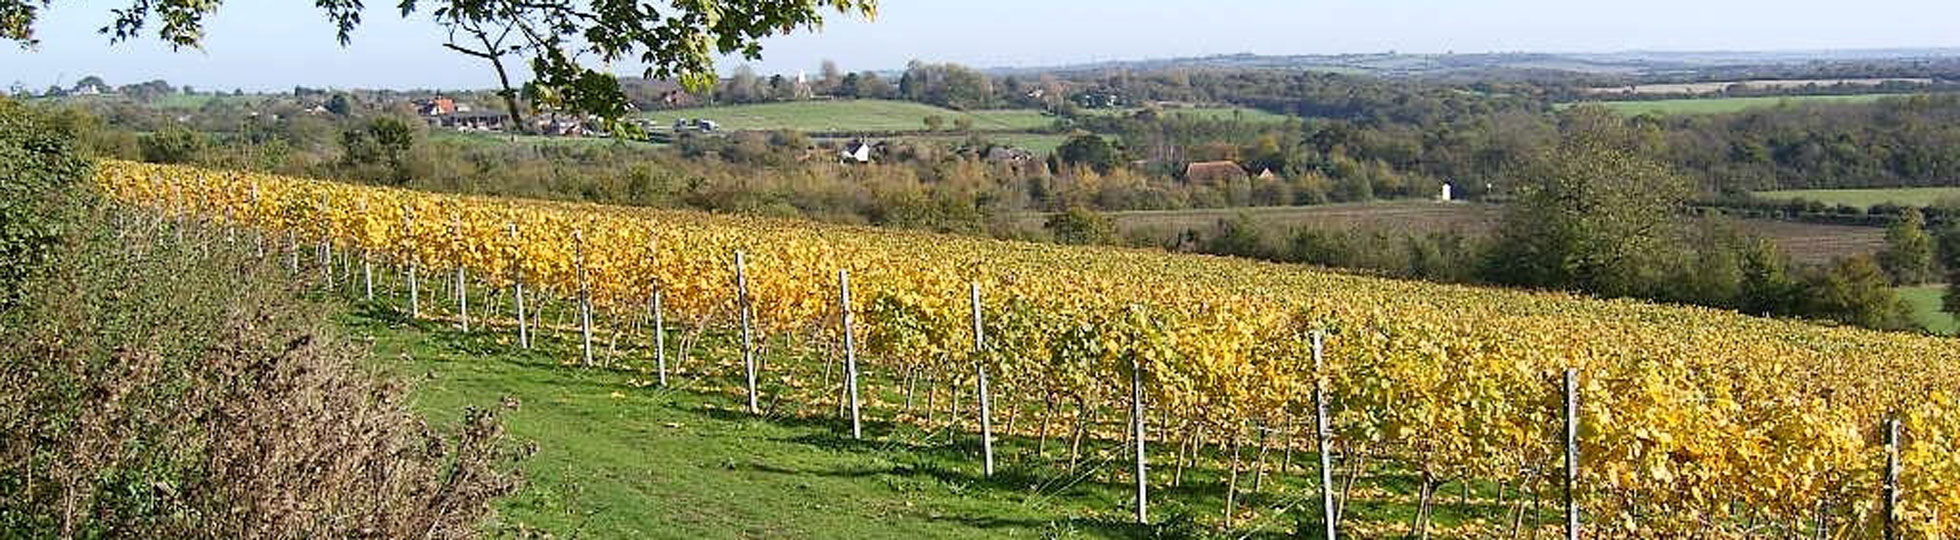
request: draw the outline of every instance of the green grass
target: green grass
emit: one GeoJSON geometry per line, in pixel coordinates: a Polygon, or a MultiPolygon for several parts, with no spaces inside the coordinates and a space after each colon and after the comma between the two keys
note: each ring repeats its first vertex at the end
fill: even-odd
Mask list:
{"type": "MultiPolygon", "coordinates": [[[[1870,103],[1886,97],[1896,97],[1900,94],[1858,94],[1854,95],[1735,97],[1723,98],[1693,98],[1639,101],[1612,101],[1592,102],[1622,114],[1633,115],[1652,113],[1662,115],[1686,115],[1728,113],[1783,105],[1836,104],[1870,103]]],[[[1562,107],[1576,106],[1581,103],[1568,103],[1558,105],[1562,107]]]]}
{"type": "Polygon", "coordinates": [[[956,118],[971,118],[976,131],[1022,131],[1043,128],[1052,124],[1053,119],[1036,110],[1019,109],[960,111],[912,102],[880,100],[826,100],[726,106],[648,112],[640,115],[663,127],[671,125],[676,119],[705,119],[718,122],[725,130],[765,130],[790,129],[807,132],[925,131],[925,117],[938,115],[946,120],[946,129],[951,129],[956,118]]]}
{"type": "MultiPolygon", "coordinates": [[[[1159,109],[1163,116],[1215,120],[1240,120],[1252,123],[1278,123],[1286,121],[1290,117],[1261,110],[1243,107],[1223,106],[1198,106],[1200,107],[1168,108],[1159,109]]],[[[1141,108],[1129,108],[1090,110],[1089,114],[1113,115],[1118,114],[1134,114],[1141,108]]]]}
{"type": "MultiPolygon", "coordinates": [[[[947,145],[960,145],[975,136],[984,141],[1023,148],[1038,154],[1052,153],[1054,149],[1065,143],[1071,137],[1061,134],[1023,133],[981,133],[974,135],[944,134],[934,135],[907,135],[891,138],[895,140],[929,142],[947,145]]],[[[841,141],[848,141],[848,139],[831,139],[841,141]]]]}
{"type": "Polygon", "coordinates": [[[1946,286],[1938,286],[1910,287],[1897,289],[1899,294],[1912,308],[1914,318],[1931,332],[1946,335],[1960,334],[1960,320],[1943,311],[1942,300],[1946,286]]]}
{"type": "Polygon", "coordinates": [[[1841,204],[1865,208],[1884,203],[1924,207],[1946,200],[1960,200],[1960,187],[1913,187],[1909,188],[1843,189],[1786,190],[1755,192],[1756,197],[1774,200],[1787,200],[1799,198],[1835,205],[1841,204]]]}
{"type": "MultiPolygon", "coordinates": [[[[432,419],[453,421],[464,406],[498,408],[511,436],[537,449],[523,465],[526,484],[502,503],[491,531],[500,535],[543,533],[558,537],[649,538],[853,537],[858,538],[1129,537],[1157,534],[1179,537],[1220,532],[1224,451],[1212,445],[1176,488],[1168,485],[1173,469],[1167,444],[1152,446],[1152,527],[1131,525],[1131,488],[1119,446],[1112,440],[1088,441],[1080,468],[1067,467],[1065,429],[1058,423],[1044,457],[1036,457],[1032,437],[1000,437],[995,444],[1000,467],[993,479],[981,475],[976,437],[972,433],[891,422],[904,399],[898,383],[874,367],[867,370],[866,394],[877,396],[867,409],[866,440],[852,440],[824,391],[797,388],[789,380],[827,389],[816,355],[765,354],[762,417],[741,411],[738,355],[725,335],[710,332],[690,359],[676,361],[672,388],[657,386],[644,350],[624,342],[608,368],[580,368],[570,332],[547,332],[534,352],[517,350],[507,328],[464,335],[442,322],[405,322],[391,303],[359,304],[339,319],[347,332],[371,342],[379,369],[415,384],[413,405],[432,419]]],[[[1281,537],[1301,523],[1318,524],[1310,454],[1300,450],[1290,471],[1270,473],[1262,492],[1251,493],[1249,471],[1242,476],[1241,508],[1253,509],[1231,536],[1281,537]]],[[[1413,511],[1413,475],[1378,467],[1361,481],[1344,524],[1354,534],[1406,525],[1413,511]]],[[[1478,484],[1467,506],[1458,502],[1462,484],[1447,484],[1437,509],[1436,526],[1444,534],[1476,519],[1503,521],[1493,485],[1478,484]]],[[[1040,403],[996,395],[996,425],[1019,403],[1024,433],[1040,403]]],[[[1121,411],[1104,411],[1104,433],[1116,433],[1121,411]]],[[[947,393],[940,393],[936,422],[947,419],[947,393]]],[[[555,304],[546,317],[558,321],[569,309],[555,304]]],[[[1268,461],[1276,470],[1283,454],[1275,448],[1268,461]]],[[[919,386],[917,402],[924,409],[927,385],[919,386]]],[[[1249,443],[1243,452],[1249,464],[1256,449],[1249,443]]],[[[447,297],[432,287],[423,298],[447,297]]],[[[1546,506],[1545,525],[1556,521],[1546,506]]]]}
{"type": "Polygon", "coordinates": [[[56,98],[33,98],[38,101],[47,101],[76,105],[118,103],[137,104],[159,109],[176,109],[191,110],[198,109],[213,101],[225,101],[242,106],[249,106],[253,104],[270,100],[271,96],[256,94],[248,94],[236,96],[228,94],[213,94],[207,93],[192,95],[173,92],[159,97],[147,103],[139,103],[132,99],[118,94],[106,94],[91,96],[67,96],[56,98]]]}
{"type": "Polygon", "coordinates": [[[444,129],[431,129],[428,134],[430,141],[447,141],[470,145],[501,145],[514,144],[564,146],[605,146],[617,143],[641,146],[660,146],[660,143],[621,140],[609,138],[587,137],[561,137],[537,135],[525,135],[444,129]]]}

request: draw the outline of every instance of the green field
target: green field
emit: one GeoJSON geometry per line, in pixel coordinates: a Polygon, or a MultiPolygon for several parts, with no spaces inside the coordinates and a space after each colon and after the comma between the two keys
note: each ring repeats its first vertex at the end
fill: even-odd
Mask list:
{"type": "Polygon", "coordinates": [[[1023,148],[1038,154],[1048,154],[1068,140],[1071,136],[1059,134],[1024,133],[987,133],[975,135],[908,135],[897,138],[898,140],[928,142],[950,145],[961,144],[976,136],[980,139],[992,143],[1023,148]]]}
{"type": "MultiPolygon", "coordinates": [[[[1485,234],[1501,219],[1503,206],[1471,202],[1451,203],[1407,199],[1303,206],[1220,208],[1156,211],[1127,211],[1106,213],[1120,231],[1146,233],[1150,237],[1168,241],[1187,229],[1203,230],[1243,215],[1270,232],[1282,233],[1295,228],[1324,230],[1408,232],[1450,231],[1473,236],[1485,234]]],[[[1735,220],[1743,231],[1775,240],[1786,255],[1803,264],[1825,264],[1843,257],[1872,254],[1883,247],[1884,228],[1825,224],[1763,219],[1735,220]]],[[[1048,214],[1031,212],[1016,216],[1015,224],[1032,234],[1039,234],[1048,214]]]]}
{"type": "MultiPolygon", "coordinates": [[[[1751,109],[1790,105],[1862,103],[1870,103],[1886,97],[1894,97],[1900,94],[1859,94],[1853,95],[1797,96],[1734,97],[1726,98],[1693,98],[1639,101],[1612,101],[1592,102],[1622,114],[1633,115],[1652,113],[1663,115],[1732,113],[1751,109]]],[[[1581,103],[1568,103],[1558,105],[1562,108],[1579,105],[1581,103]]]]}
{"type": "Polygon", "coordinates": [[[1942,309],[1945,286],[1932,286],[1900,288],[1897,293],[1913,308],[1914,318],[1932,332],[1947,335],[1954,335],[1960,332],[1960,321],[1942,309]]]}
{"type": "Polygon", "coordinates": [[[1755,192],[1756,197],[1774,200],[1806,199],[1833,205],[1847,205],[1866,208],[1883,203],[1922,207],[1936,204],[1944,200],[1960,200],[1960,187],[1917,187],[1913,188],[1843,189],[1787,190],[1755,192]]]}
{"type": "Polygon", "coordinates": [[[1216,120],[1239,120],[1254,123],[1276,123],[1283,122],[1291,117],[1256,109],[1237,107],[1200,107],[1196,108],[1179,108],[1163,109],[1163,114],[1170,117],[1183,117],[1216,120]]]}
{"type": "MultiPolygon", "coordinates": [[[[623,339],[613,368],[579,368],[573,330],[542,331],[534,351],[518,350],[507,327],[464,335],[441,321],[403,321],[397,299],[376,304],[353,303],[338,321],[348,334],[373,344],[376,366],[392,376],[414,382],[414,407],[434,419],[452,419],[465,406],[496,409],[512,437],[537,449],[522,465],[526,484],[500,504],[492,536],[608,538],[798,538],[1195,537],[1219,533],[1229,454],[1217,446],[1207,447],[1174,487],[1170,447],[1151,443],[1152,523],[1148,528],[1132,524],[1132,485],[1119,441],[1121,414],[1108,413],[1098,436],[1084,441],[1078,466],[1069,466],[1069,444],[1059,423],[1045,444],[1026,436],[997,436],[998,471],[992,479],[982,475],[971,418],[950,430],[948,392],[937,392],[935,429],[891,421],[905,399],[893,374],[867,372],[866,438],[852,441],[834,406],[812,403],[821,390],[792,388],[789,381],[835,381],[819,369],[821,353],[766,353],[761,418],[741,410],[738,354],[729,335],[710,331],[688,360],[674,360],[673,387],[658,387],[646,352],[623,339]]],[[[1277,538],[1318,523],[1313,454],[1272,449],[1264,459],[1269,472],[1255,491],[1252,477],[1255,449],[1247,446],[1237,505],[1245,512],[1229,537],[1277,538]]],[[[1343,525],[1355,534],[1405,527],[1412,516],[1416,485],[1413,474],[1378,465],[1358,483],[1343,525]]],[[[1444,537],[1463,536],[1505,522],[1507,510],[1492,485],[1477,484],[1464,500],[1461,483],[1451,481],[1438,501],[1434,524],[1444,537]]],[[[1014,403],[1029,409],[1018,430],[1026,434],[1038,400],[997,400],[995,429],[1014,429],[1014,403]]],[[[927,408],[929,383],[920,386],[915,419],[927,408]]],[[[555,321],[571,306],[549,305],[544,316],[555,321]]],[[[477,309],[506,309],[493,299],[477,309]]],[[[1547,505],[1543,525],[1557,524],[1547,505]]],[[[601,334],[602,359],[612,346],[601,334]]]]}
{"type": "MultiPolygon", "coordinates": [[[[1201,106],[1199,107],[1171,107],[1159,109],[1163,116],[1215,120],[1240,120],[1253,123],[1281,123],[1291,117],[1257,109],[1228,106],[1201,106]]],[[[1094,110],[1086,111],[1090,114],[1112,115],[1117,114],[1132,114],[1143,109],[1133,107],[1127,108],[1094,110]]]]}
{"type": "Polygon", "coordinates": [[[470,131],[462,131],[446,129],[431,129],[428,133],[429,141],[446,141],[472,145],[502,145],[515,144],[582,147],[587,146],[606,146],[618,143],[639,146],[662,146],[661,143],[634,141],[627,141],[610,138],[592,137],[563,137],[470,131]]]}
{"type": "Polygon", "coordinates": [[[33,101],[48,102],[77,105],[124,103],[140,105],[162,109],[198,109],[213,101],[222,101],[239,106],[247,106],[276,99],[276,95],[248,94],[236,96],[228,94],[202,94],[190,95],[174,92],[159,97],[147,103],[141,103],[119,94],[107,94],[91,96],[66,96],[54,98],[33,98],[33,101]]]}
{"type": "Polygon", "coordinates": [[[956,118],[971,118],[976,131],[1022,131],[1048,127],[1054,120],[1040,111],[1027,109],[960,111],[912,102],[879,100],[827,100],[710,107],[647,112],[640,115],[662,127],[668,126],[678,119],[703,119],[719,122],[724,130],[765,130],[790,129],[807,132],[905,131],[925,131],[925,117],[936,115],[946,119],[946,129],[952,129],[956,118]]]}

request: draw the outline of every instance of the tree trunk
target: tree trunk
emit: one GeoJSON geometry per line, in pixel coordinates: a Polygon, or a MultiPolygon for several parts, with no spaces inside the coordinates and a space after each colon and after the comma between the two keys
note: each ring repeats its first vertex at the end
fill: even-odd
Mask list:
{"type": "Polygon", "coordinates": [[[1224,525],[1228,530],[1234,526],[1236,497],[1240,463],[1240,441],[1241,437],[1238,429],[1234,429],[1230,436],[1230,460],[1226,498],[1224,506],[1224,525]]]}
{"type": "Polygon", "coordinates": [[[1079,395],[1076,400],[1077,404],[1076,424],[1070,448],[1069,469],[1074,472],[1079,463],[1081,447],[1088,420],[1088,414],[1084,400],[1079,395]]]}
{"type": "Polygon", "coordinates": [[[1053,392],[1047,392],[1044,398],[1044,413],[1041,420],[1038,432],[1038,437],[1039,441],[1037,447],[1036,458],[1041,459],[1045,459],[1045,447],[1048,441],[1048,427],[1054,413],[1054,396],[1053,392]]]}
{"type": "Polygon", "coordinates": [[[1256,493],[1262,492],[1263,486],[1263,479],[1265,475],[1265,470],[1266,457],[1269,449],[1268,440],[1268,435],[1263,422],[1258,425],[1258,442],[1259,448],[1255,464],[1254,473],[1254,482],[1253,491],[1256,493]]]}
{"type": "Polygon", "coordinates": [[[1436,487],[1432,473],[1425,470],[1421,474],[1421,481],[1419,489],[1419,502],[1412,526],[1412,537],[1426,540],[1429,535],[1428,525],[1436,487]]]}
{"type": "Polygon", "coordinates": [[[903,413],[909,414],[913,406],[918,371],[916,367],[907,368],[905,378],[906,382],[905,399],[903,413]]]}
{"type": "Polygon", "coordinates": [[[1351,492],[1358,479],[1365,473],[1367,465],[1365,456],[1356,455],[1350,458],[1354,461],[1350,464],[1350,470],[1347,477],[1344,481],[1336,508],[1335,517],[1337,521],[1345,514],[1345,507],[1351,496],[1351,492]]]}
{"type": "Polygon", "coordinates": [[[1290,474],[1290,470],[1294,449],[1294,443],[1293,439],[1296,431],[1295,426],[1290,417],[1284,424],[1285,434],[1283,441],[1284,450],[1282,458],[1281,471],[1282,475],[1290,474]]]}
{"type": "Polygon", "coordinates": [[[1195,430],[1187,430],[1173,457],[1175,469],[1171,485],[1175,487],[1181,486],[1181,481],[1190,449],[1189,448],[1195,439],[1195,430]]]}

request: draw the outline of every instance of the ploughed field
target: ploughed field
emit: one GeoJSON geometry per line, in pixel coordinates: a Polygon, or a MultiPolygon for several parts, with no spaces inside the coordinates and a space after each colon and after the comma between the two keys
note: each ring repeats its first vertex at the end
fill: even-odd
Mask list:
{"type": "MultiPolygon", "coordinates": [[[[1112,212],[1106,213],[1120,230],[1149,230],[1168,240],[1185,230],[1207,230],[1221,221],[1244,215],[1268,231],[1283,233],[1293,228],[1418,233],[1455,231],[1470,236],[1487,235],[1501,218],[1502,206],[1476,203],[1448,203],[1407,200],[1308,206],[1112,212]]],[[[1884,246],[1883,228],[1809,223],[1763,219],[1739,219],[1731,221],[1743,231],[1772,239],[1794,260],[1808,264],[1827,264],[1838,258],[1875,253],[1884,246]]],[[[1032,213],[1021,216],[1017,223],[1026,230],[1039,230],[1048,214],[1032,213]]]]}

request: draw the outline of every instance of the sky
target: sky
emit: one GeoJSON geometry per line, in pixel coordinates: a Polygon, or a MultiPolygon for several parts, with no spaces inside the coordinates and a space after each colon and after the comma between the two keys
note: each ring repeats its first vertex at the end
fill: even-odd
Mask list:
{"type": "MultiPolygon", "coordinates": [[[[818,34],[805,32],[766,40],[762,61],[721,60],[723,73],[745,62],[764,73],[815,72],[826,58],[851,71],[900,69],[912,58],[995,68],[1242,53],[1285,54],[1496,52],[1758,51],[1960,46],[1960,3],[1950,0],[1655,0],[1606,2],[1563,0],[993,0],[984,2],[936,0],[883,0],[875,22],[832,14],[818,34]]],[[[154,39],[114,45],[96,31],[125,0],[67,0],[44,12],[36,30],[42,42],[36,50],[0,43],[0,84],[42,89],[95,73],[114,85],[159,78],[204,89],[281,90],[296,86],[347,88],[476,88],[493,86],[496,78],[485,64],[441,48],[442,32],[422,14],[406,21],[389,8],[392,2],[373,2],[351,46],[340,48],[324,18],[309,3],[292,0],[235,0],[224,4],[208,25],[204,49],[173,52],[154,39]]]]}

